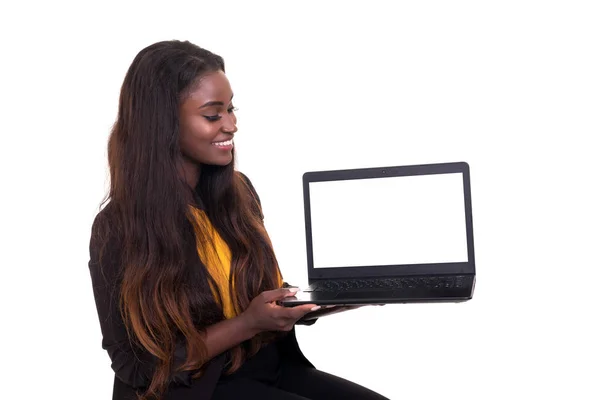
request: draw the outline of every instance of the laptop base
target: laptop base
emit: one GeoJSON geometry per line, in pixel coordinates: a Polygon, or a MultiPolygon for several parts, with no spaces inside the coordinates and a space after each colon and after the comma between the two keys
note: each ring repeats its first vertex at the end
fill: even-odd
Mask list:
{"type": "Polygon", "coordinates": [[[378,304],[411,303],[424,303],[463,302],[471,299],[473,291],[464,289],[458,290],[435,289],[427,290],[414,289],[416,290],[403,290],[359,292],[304,292],[300,291],[294,296],[287,297],[279,302],[280,305],[287,307],[292,307],[303,304],[330,305],[363,305],[378,304]]]}

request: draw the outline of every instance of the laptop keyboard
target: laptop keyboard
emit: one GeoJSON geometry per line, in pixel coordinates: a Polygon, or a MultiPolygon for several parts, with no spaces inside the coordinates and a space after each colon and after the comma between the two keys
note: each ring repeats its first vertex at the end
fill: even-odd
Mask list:
{"type": "Polygon", "coordinates": [[[362,291],[380,290],[385,289],[390,290],[420,288],[464,288],[468,282],[467,276],[437,276],[435,277],[407,277],[385,278],[356,279],[338,280],[329,280],[319,281],[312,284],[305,291],[309,292],[313,291],[317,292],[321,291],[332,292],[362,291]]]}

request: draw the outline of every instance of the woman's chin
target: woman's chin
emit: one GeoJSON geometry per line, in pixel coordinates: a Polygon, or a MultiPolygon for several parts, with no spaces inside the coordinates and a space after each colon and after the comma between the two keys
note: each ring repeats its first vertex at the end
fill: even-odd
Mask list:
{"type": "Polygon", "coordinates": [[[232,163],[233,161],[233,156],[231,155],[227,157],[223,157],[215,158],[209,161],[204,163],[205,164],[217,166],[226,166],[232,163]]]}

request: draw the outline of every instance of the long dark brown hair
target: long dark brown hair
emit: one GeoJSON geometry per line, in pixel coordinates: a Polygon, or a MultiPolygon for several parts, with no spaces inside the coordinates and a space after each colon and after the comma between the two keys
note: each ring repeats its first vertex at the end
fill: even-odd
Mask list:
{"type": "MultiPolygon", "coordinates": [[[[234,308],[239,313],[244,311],[256,295],[279,286],[279,270],[272,246],[261,219],[260,207],[249,182],[234,167],[234,163],[224,166],[202,165],[199,184],[192,190],[177,171],[181,154],[179,140],[179,104],[203,74],[225,69],[223,58],[188,42],[166,41],[148,46],[136,56],[126,74],[120,95],[117,120],[111,132],[108,147],[108,157],[110,172],[110,189],[104,202],[110,211],[110,221],[103,225],[104,236],[117,235],[121,248],[122,282],[120,292],[120,307],[131,341],[156,357],[156,367],[149,388],[139,397],[143,399],[160,398],[175,370],[194,371],[195,378],[202,374],[202,366],[208,361],[203,328],[224,319],[222,310],[210,289],[215,283],[195,251],[197,244],[210,244],[212,238],[203,232],[190,210],[190,194],[201,201],[203,209],[211,222],[230,248],[232,256],[230,286],[235,282],[234,308]],[[178,343],[185,343],[187,357],[182,366],[175,366],[174,351],[178,343]],[[195,257],[195,263],[190,263],[190,257],[195,257]],[[203,268],[190,268],[198,264],[203,268]]],[[[245,357],[256,352],[268,335],[262,335],[230,350],[231,372],[239,368],[245,357]]]]}

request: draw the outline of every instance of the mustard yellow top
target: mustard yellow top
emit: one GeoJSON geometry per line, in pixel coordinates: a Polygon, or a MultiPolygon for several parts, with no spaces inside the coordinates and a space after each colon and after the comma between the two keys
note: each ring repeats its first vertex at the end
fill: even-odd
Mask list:
{"type": "MultiPolygon", "coordinates": [[[[236,313],[233,304],[233,297],[229,289],[229,282],[231,271],[231,261],[232,257],[230,249],[211,223],[204,211],[191,207],[192,213],[196,218],[204,232],[208,233],[214,244],[214,248],[211,246],[206,246],[202,248],[202,244],[198,242],[198,251],[200,258],[218,287],[210,286],[217,302],[220,294],[224,304],[221,304],[225,317],[229,319],[235,317],[236,313]]],[[[279,278],[280,288],[283,283],[281,276],[279,278]]],[[[232,282],[232,287],[236,283],[232,282]]]]}

